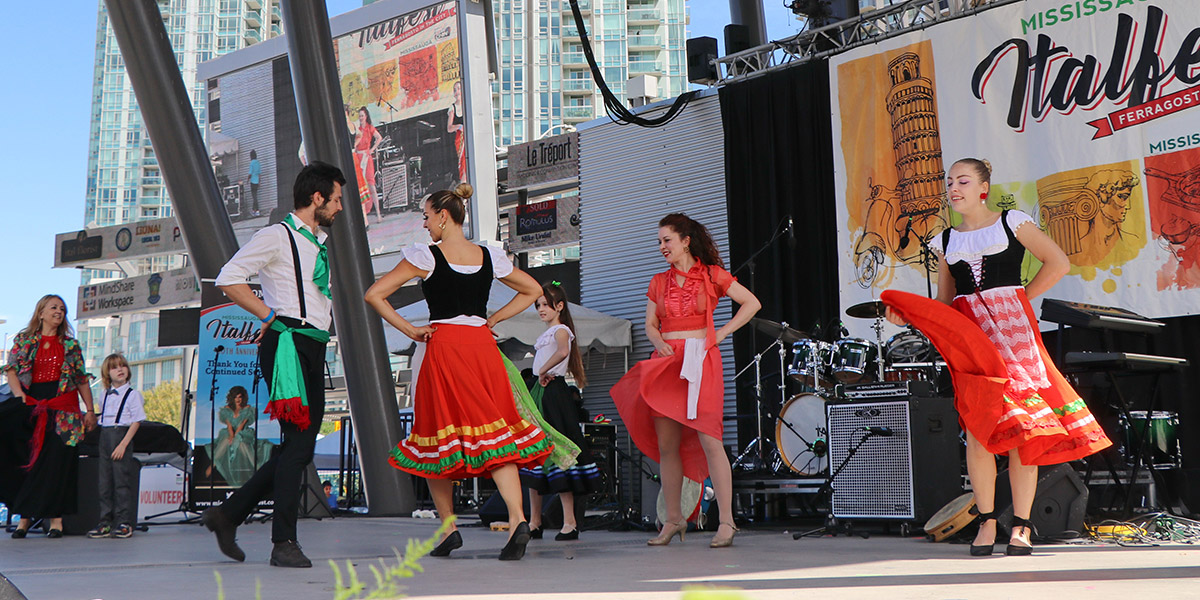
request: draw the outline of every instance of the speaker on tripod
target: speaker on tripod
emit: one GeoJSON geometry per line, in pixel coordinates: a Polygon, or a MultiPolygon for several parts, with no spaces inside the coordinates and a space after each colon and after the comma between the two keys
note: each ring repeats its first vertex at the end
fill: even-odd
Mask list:
{"type": "Polygon", "coordinates": [[[325,493],[314,463],[310,462],[302,476],[300,505],[299,506],[299,518],[330,518],[334,516],[328,504],[328,497],[325,493]]]}

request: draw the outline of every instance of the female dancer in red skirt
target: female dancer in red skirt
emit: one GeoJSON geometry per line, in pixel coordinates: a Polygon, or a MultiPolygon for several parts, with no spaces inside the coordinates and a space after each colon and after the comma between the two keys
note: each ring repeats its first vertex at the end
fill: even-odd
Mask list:
{"type": "Polygon", "coordinates": [[[991,555],[996,535],[995,490],[996,454],[1008,454],[1014,515],[1007,555],[1031,554],[1029,518],[1038,480],[1038,465],[1051,465],[1083,458],[1112,444],[1081,398],[1056,369],[1044,347],[1029,300],[1047,291],[1070,270],[1066,254],[1023,212],[1007,210],[997,214],[986,206],[992,166],[986,161],[968,158],[954,163],[948,178],[948,203],[963,219],[958,227],[946,230],[932,245],[939,254],[938,302],[902,292],[886,291],[880,297],[888,306],[888,320],[896,324],[912,323],[929,337],[947,362],[953,376],[956,408],[967,435],[967,467],[982,524],[969,552],[974,556],[991,555]],[[1021,268],[1026,249],[1043,264],[1029,284],[1022,287],[1021,268]]]}
{"type": "Polygon", "coordinates": [[[681,509],[682,477],[699,482],[712,478],[720,513],[718,531],[709,546],[729,547],[736,531],[731,506],[732,490],[731,468],[721,441],[724,391],[722,363],[717,344],[747,323],[761,306],[757,298],[723,268],[722,260],[707,228],[685,215],[676,213],[662,218],[658,234],[659,250],[671,268],[652,277],[647,295],[646,334],[656,349],[652,358],[638,363],[609,391],[634,442],[643,453],[659,462],[663,494],[668,513],[659,535],[648,541],[648,545],[667,545],[677,533],[682,541],[686,525],[681,509]],[[732,319],[717,331],[714,327],[713,313],[720,296],[727,296],[741,305],[732,319]]]}
{"type": "MultiPolygon", "coordinates": [[[[523,514],[519,467],[540,465],[553,448],[540,428],[518,414],[509,377],[490,327],[521,312],[542,294],[535,279],[514,267],[502,251],[469,242],[461,231],[472,186],[460,183],[454,191],[435,191],[424,203],[424,224],[435,244],[407,247],[402,261],[368,290],[366,300],[388,323],[416,341],[425,343],[425,352],[415,384],[413,432],[390,453],[392,466],[427,479],[437,511],[444,521],[453,514],[452,480],[484,475],[492,476],[508,510],[512,531],[499,559],[519,560],[531,535],[523,514]],[[386,299],[410,279],[419,277],[430,312],[430,325],[417,328],[399,316],[386,299]],[[514,299],[488,318],[486,304],[493,277],[517,291],[514,299]]],[[[461,535],[453,528],[431,554],[443,557],[462,545],[461,535]]]]}

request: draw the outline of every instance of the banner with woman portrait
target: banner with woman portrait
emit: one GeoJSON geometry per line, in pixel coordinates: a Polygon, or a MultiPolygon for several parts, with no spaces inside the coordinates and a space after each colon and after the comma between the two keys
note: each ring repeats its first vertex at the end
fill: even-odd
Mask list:
{"type": "Polygon", "coordinates": [[[202,285],[202,303],[199,330],[197,387],[193,417],[195,435],[192,478],[192,503],[198,506],[208,506],[220,502],[231,492],[245,483],[269,457],[282,438],[278,424],[263,413],[269,399],[268,387],[259,370],[257,337],[261,329],[261,321],[230,301],[209,282],[202,285]]]}
{"type": "MultiPolygon", "coordinates": [[[[1002,6],[839,54],[830,61],[838,199],[840,292],[843,306],[877,298],[885,288],[925,293],[927,272],[937,293],[936,257],[926,251],[943,229],[958,222],[945,200],[946,174],[955,160],[965,157],[987,158],[993,167],[989,207],[1024,211],[1066,251],[1072,269],[1048,297],[1128,309],[1153,318],[1200,313],[1200,55],[1194,51],[1200,32],[1200,14],[1189,0],[1136,1],[1132,0],[1031,0],[1002,6]]],[[[1026,282],[1037,272],[1036,260],[1026,256],[1026,282]]]]}

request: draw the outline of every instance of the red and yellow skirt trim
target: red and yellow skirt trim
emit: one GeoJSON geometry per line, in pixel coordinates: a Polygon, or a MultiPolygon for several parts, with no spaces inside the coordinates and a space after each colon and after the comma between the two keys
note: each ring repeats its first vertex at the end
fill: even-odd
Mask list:
{"type": "Polygon", "coordinates": [[[521,417],[516,407],[509,378],[494,339],[487,328],[440,324],[428,343],[416,383],[412,432],[392,450],[389,460],[394,467],[425,478],[458,479],[483,475],[500,466],[513,464],[519,467],[540,465],[553,448],[540,428],[521,417]]]}

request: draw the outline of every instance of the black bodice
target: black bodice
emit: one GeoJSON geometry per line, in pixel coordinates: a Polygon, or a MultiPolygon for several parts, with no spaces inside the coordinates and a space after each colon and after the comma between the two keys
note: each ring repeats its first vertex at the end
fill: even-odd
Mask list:
{"type": "MultiPolygon", "coordinates": [[[[1008,210],[1001,212],[1000,222],[1008,241],[1007,247],[999,253],[983,256],[979,282],[976,281],[970,264],[965,259],[949,264],[949,271],[955,282],[955,295],[965,295],[994,288],[1022,285],[1021,269],[1026,249],[1016,238],[1007,221],[1008,210]]],[[[942,235],[943,256],[946,253],[952,230],[947,228],[942,235]]]]}
{"type": "Polygon", "coordinates": [[[480,247],[483,253],[483,262],[478,272],[467,274],[458,272],[452,269],[438,246],[429,245],[435,264],[433,274],[421,283],[423,293],[429,307],[431,321],[450,319],[460,315],[483,317],[487,317],[487,302],[493,276],[493,269],[491,255],[488,249],[480,247]]]}

